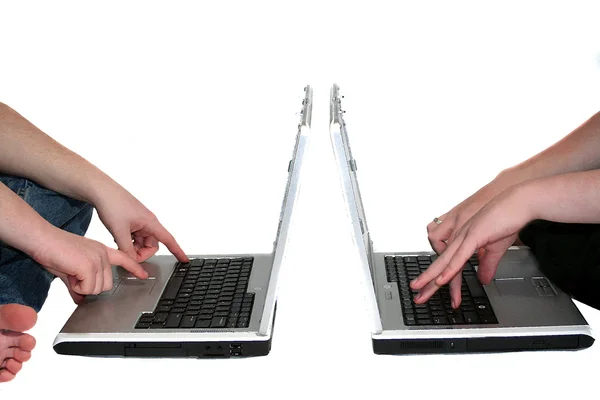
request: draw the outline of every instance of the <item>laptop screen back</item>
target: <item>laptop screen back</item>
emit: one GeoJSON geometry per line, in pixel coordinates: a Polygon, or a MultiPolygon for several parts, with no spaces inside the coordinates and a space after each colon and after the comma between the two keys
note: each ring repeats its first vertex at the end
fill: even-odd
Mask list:
{"type": "Polygon", "coordinates": [[[284,251],[288,238],[288,232],[292,216],[293,208],[298,196],[300,184],[300,173],[306,150],[308,143],[308,137],[310,130],[312,115],[312,88],[306,85],[304,98],[302,102],[301,120],[298,126],[298,130],[291,160],[288,166],[288,177],[283,200],[276,237],[274,244],[274,261],[265,302],[265,308],[259,328],[259,334],[266,336],[272,327],[274,313],[277,294],[277,286],[279,273],[284,255],[284,251]]]}
{"type": "Polygon", "coordinates": [[[338,86],[334,84],[330,93],[330,135],[347,210],[352,225],[353,235],[365,276],[366,285],[368,309],[372,323],[372,330],[376,333],[381,331],[381,321],[377,304],[372,270],[371,243],[365,214],[358,184],[356,169],[356,162],[352,155],[349,141],[341,107],[341,99],[338,86]]]}

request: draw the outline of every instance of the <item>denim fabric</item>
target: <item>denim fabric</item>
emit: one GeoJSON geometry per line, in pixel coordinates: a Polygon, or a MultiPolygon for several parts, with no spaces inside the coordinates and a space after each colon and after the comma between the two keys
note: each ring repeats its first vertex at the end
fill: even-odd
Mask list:
{"type": "MultiPolygon", "coordinates": [[[[15,303],[30,306],[39,312],[47,297],[50,286],[55,276],[46,270],[24,253],[0,241],[0,304],[8,304],[15,303]]],[[[24,178],[4,175],[0,175],[0,182],[8,187],[23,199],[45,219],[56,227],[81,236],[85,235],[90,223],[94,208],[89,204],[72,199],[52,191],[24,178]]]]}

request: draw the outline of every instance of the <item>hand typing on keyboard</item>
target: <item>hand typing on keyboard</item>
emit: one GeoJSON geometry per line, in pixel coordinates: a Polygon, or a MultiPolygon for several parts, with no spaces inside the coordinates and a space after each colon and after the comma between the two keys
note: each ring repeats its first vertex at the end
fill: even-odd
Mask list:
{"type": "MultiPolygon", "coordinates": [[[[598,152],[600,113],[597,113],[556,143],[526,160],[501,172],[496,178],[465,200],[427,226],[428,238],[432,247],[440,257],[424,273],[411,283],[411,289],[421,291],[414,302],[424,303],[443,285],[449,282],[453,306],[457,307],[461,300],[461,281],[458,273],[472,252],[480,256],[479,278],[484,285],[490,282],[497,268],[500,259],[510,245],[522,243],[517,239],[521,229],[533,219],[570,224],[600,224],[600,213],[597,206],[600,202],[599,190],[600,172],[598,168],[598,152]]],[[[571,282],[580,271],[570,272],[562,278],[571,282]]],[[[595,296],[583,289],[579,295],[584,297],[595,296]]]]}
{"type": "MultiPolygon", "coordinates": [[[[423,304],[443,286],[450,283],[450,293],[452,307],[456,308],[460,306],[461,300],[462,270],[466,263],[473,254],[477,252],[479,257],[479,265],[478,274],[480,282],[484,284],[489,284],[494,276],[501,258],[510,246],[514,244],[519,232],[534,216],[532,204],[530,200],[532,191],[528,185],[518,185],[506,190],[494,198],[470,218],[447,240],[447,244],[437,259],[419,276],[410,283],[411,288],[420,291],[413,300],[418,304],[423,304]]],[[[443,219],[439,226],[445,224],[443,219]]]]}

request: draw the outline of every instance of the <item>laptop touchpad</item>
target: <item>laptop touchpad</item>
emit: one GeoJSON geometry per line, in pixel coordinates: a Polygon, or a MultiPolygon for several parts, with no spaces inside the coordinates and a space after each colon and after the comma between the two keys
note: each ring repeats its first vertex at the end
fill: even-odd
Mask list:
{"type": "Polygon", "coordinates": [[[539,295],[536,290],[529,278],[517,278],[515,279],[495,279],[494,283],[500,294],[504,296],[515,296],[522,297],[537,296],[539,295]]]}
{"type": "Polygon", "coordinates": [[[143,279],[131,278],[123,279],[120,285],[116,294],[123,295],[128,295],[135,294],[136,296],[145,295],[149,294],[152,290],[156,282],[156,280],[152,278],[143,279]]]}

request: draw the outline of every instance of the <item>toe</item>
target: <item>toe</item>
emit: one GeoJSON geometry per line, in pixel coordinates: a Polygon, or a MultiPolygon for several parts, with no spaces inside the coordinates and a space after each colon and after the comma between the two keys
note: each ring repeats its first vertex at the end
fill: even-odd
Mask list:
{"type": "Polygon", "coordinates": [[[15,375],[22,369],[22,363],[14,359],[8,359],[5,366],[6,370],[15,375]]]}
{"type": "Polygon", "coordinates": [[[36,342],[35,338],[32,336],[27,334],[23,334],[20,338],[18,346],[20,349],[26,351],[26,352],[30,352],[35,348],[36,342]]]}
{"type": "Polygon", "coordinates": [[[26,351],[32,351],[36,344],[35,339],[31,335],[18,332],[7,331],[9,332],[0,333],[0,343],[4,348],[8,348],[13,347],[20,348],[26,351]]]}
{"type": "Polygon", "coordinates": [[[34,326],[37,320],[37,314],[34,309],[26,306],[16,304],[0,305],[0,329],[1,329],[19,332],[23,332],[29,330],[34,326]]]}
{"type": "Polygon", "coordinates": [[[0,369],[0,383],[10,381],[14,379],[15,375],[5,369],[0,369]]]}
{"type": "Polygon", "coordinates": [[[21,349],[15,349],[12,358],[19,362],[23,363],[27,361],[31,358],[31,351],[25,351],[21,349]]]}

